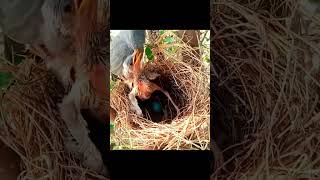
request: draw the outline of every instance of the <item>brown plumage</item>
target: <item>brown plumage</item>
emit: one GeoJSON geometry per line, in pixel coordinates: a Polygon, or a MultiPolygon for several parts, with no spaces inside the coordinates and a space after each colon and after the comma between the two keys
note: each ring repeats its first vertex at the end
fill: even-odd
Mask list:
{"type": "MultiPolygon", "coordinates": [[[[106,15],[99,10],[106,12],[105,6],[106,0],[75,0],[76,14],[74,34],[75,40],[76,60],[73,66],[73,72],[74,82],[69,93],[64,99],[60,107],[62,117],[66,122],[70,131],[78,145],[70,146],[67,147],[73,147],[73,151],[80,151],[83,164],[87,167],[103,174],[107,176],[107,170],[104,164],[101,155],[106,155],[107,144],[98,145],[100,153],[94,143],[90,140],[87,125],[93,124],[98,124],[95,122],[90,123],[90,121],[99,120],[101,125],[95,125],[93,131],[101,131],[101,134],[106,133],[106,122],[108,118],[107,103],[108,103],[107,88],[107,73],[106,66],[108,43],[107,23],[106,15]],[[83,116],[87,117],[88,124],[87,123],[83,116]]],[[[102,135],[97,139],[102,138],[106,137],[102,135]]],[[[96,139],[95,142],[100,141],[96,139]]]]}
{"type": "MultiPolygon", "coordinates": [[[[105,114],[107,105],[107,72],[106,67],[108,44],[106,17],[106,14],[99,14],[98,9],[98,1],[90,1],[86,0],[88,1],[83,1],[83,5],[79,7],[79,12],[77,17],[76,26],[76,34],[80,37],[76,39],[76,48],[78,49],[77,58],[77,62],[78,78],[83,78],[87,79],[91,89],[87,89],[90,91],[85,91],[83,97],[88,97],[89,99],[85,99],[82,101],[84,105],[89,107],[98,106],[93,108],[100,110],[96,113],[105,114]]],[[[107,119],[100,119],[104,124],[107,119]]]]}

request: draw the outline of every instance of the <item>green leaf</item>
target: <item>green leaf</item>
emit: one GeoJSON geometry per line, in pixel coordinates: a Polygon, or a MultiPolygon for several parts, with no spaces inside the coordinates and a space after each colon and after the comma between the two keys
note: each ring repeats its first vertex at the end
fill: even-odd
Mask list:
{"type": "Polygon", "coordinates": [[[110,90],[111,92],[114,87],[116,83],[116,82],[111,80],[110,83],[110,90]]]}
{"type": "Polygon", "coordinates": [[[173,52],[173,48],[171,47],[170,47],[165,50],[169,53],[172,53],[173,52]]]}
{"type": "Polygon", "coordinates": [[[177,52],[178,48],[175,46],[171,46],[173,47],[166,48],[166,51],[171,54],[175,54],[177,52]]]}
{"type": "Polygon", "coordinates": [[[207,56],[203,59],[207,62],[210,63],[210,57],[207,56]]]}
{"type": "Polygon", "coordinates": [[[166,44],[170,44],[174,42],[174,38],[169,36],[170,37],[166,37],[164,40],[164,41],[166,44]]]}
{"type": "Polygon", "coordinates": [[[0,73],[0,88],[6,88],[9,84],[11,80],[12,80],[14,76],[10,73],[0,73]]]}
{"type": "Polygon", "coordinates": [[[17,55],[14,60],[14,64],[16,65],[20,64],[24,59],[25,61],[25,57],[20,55],[17,55]]]}
{"type": "Polygon", "coordinates": [[[147,55],[148,61],[149,59],[152,63],[153,62],[154,56],[150,47],[149,46],[145,48],[145,54],[147,55]]]}
{"type": "Polygon", "coordinates": [[[114,124],[110,123],[110,133],[114,133],[114,124]]]}
{"type": "Polygon", "coordinates": [[[159,34],[162,35],[163,35],[165,31],[163,30],[159,30],[159,34]]]}

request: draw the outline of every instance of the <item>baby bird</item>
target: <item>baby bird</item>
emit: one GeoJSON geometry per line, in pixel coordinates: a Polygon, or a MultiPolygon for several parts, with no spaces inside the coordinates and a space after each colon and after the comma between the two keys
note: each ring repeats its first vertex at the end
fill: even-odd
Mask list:
{"type": "Polygon", "coordinates": [[[27,49],[29,49],[44,60],[48,68],[56,74],[67,89],[68,89],[71,82],[70,77],[70,71],[75,59],[75,49],[73,45],[73,30],[75,22],[75,9],[73,0],[32,0],[28,1],[20,0],[8,1],[10,0],[0,1],[0,25],[3,30],[4,34],[19,43],[27,45],[27,49]]]}
{"type": "Polygon", "coordinates": [[[135,50],[138,50],[143,51],[144,47],[145,39],[145,31],[143,30],[124,30],[119,32],[119,34],[112,39],[110,46],[110,69],[111,73],[121,78],[127,78],[130,73],[132,72],[133,64],[133,54],[135,50]]]}
{"type": "Polygon", "coordinates": [[[106,175],[107,171],[103,163],[100,153],[88,136],[88,131],[86,122],[80,112],[84,109],[90,109],[89,113],[86,117],[94,117],[91,115],[97,115],[97,119],[101,121],[102,127],[106,122],[108,115],[106,106],[107,102],[107,79],[106,63],[108,46],[107,17],[107,11],[109,0],[34,0],[28,1],[16,0],[12,2],[4,0],[0,2],[4,6],[0,6],[0,24],[7,34],[16,41],[30,45],[37,55],[44,59],[48,69],[52,70],[63,84],[68,94],[60,105],[60,113],[76,143],[66,142],[66,150],[79,153],[84,166],[106,175]]]}
{"type": "Polygon", "coordinates": [[[2,0],[0,3],[0,25],[4,33],[12,39],[19,43],[42,47],[52,54],[56,55],[63,52],[70,47],[71,41],[71,34],[74,16],[73,11],[73,0],[32,0],[28,1],[20,0],[2,0]]]}
{"type": "Polygon", "coordinates": [[[143,101],[149,99],[154,91],[161,91],[168,98],[175,108],[178,116],[180,112],[178,107],[174,102],[168,92],[153,82],[151,81],[154,80],[161,75],[158,74],[158,73],[146,71],[144,69],[145,64],[142,63],[143,53],[142,51],[137,50],[134,52],[133,63],[133,70],[132,72],[125,82],[129,85],[128,86],[133,88],[129,94],[129,99],[131,103],[132,104],[131,109],[137,113],[137,115],[142,116],[142,111],[138,104],[136,97],[143,101]]]}
{"type": "MultiPolygon", "coordinates": [[[[81,110],[85,109],[89,109],[89,113],[87,110],[87,117],[93,117],[97,115],[96,117],[101,123],[102,128],[105,125],[108,118],[108,112],[107,105],[108,101],[107,90],[107,74],[106,65],[108,44],[107,27],[107,0],[101,0],[93,1],[91,0],[75,0],[75,5],[77,12],[75,29],[74,33],[78,35],[76,39],[75,46],[77,50],[76,57],[76,62],[73,67],[74,68],[73,77],[74,82],[72,86],[71,90],[60,105],[61,115],[66,122],[72,135],[76,140],[78,144],[76,147],[83,158],[82,161],[85,166],[102,174],[107,175],[107,170],[102,159],[101,154],[91,140],[90,140],[86,122],[81,114],[81,110]]],[[[102,152],[106,151],[107,147],[103,148],[102,146],[102,152]]]]}

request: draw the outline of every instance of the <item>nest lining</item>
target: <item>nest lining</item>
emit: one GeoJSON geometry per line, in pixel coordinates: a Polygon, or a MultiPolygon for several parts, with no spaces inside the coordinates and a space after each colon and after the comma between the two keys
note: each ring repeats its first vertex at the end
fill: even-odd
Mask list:
{"type": "Polygon", "coordinates": [[[319,177],[320,137],[318,132],[319,128],[319,121],[320,103],[319,99],[320,81],[319,77],[320,72],[315,61],[319,62],[319,48],[314,45],[319,43],[320,35],[316,27],[320,27],[318,19],[319,15],[309,16],[300,11],[299,1],[291,0],[284,1],[281,5],[269,0],[259,0],[254,2],[244,1],[232,1],[226,2],[220,0],[212,4],[213,11],[211,15],[214,19],[211,24],[213,28],[211,40],[212,44],[211,48],[215,59],[213,66],[213,78],[216,82],[217,116],[213,130],[217,146],[212,147],[217,155],[220,146],[224,161],[217,162],[212,177],[218,179],[264,179],[269,176],[275,179],[315,179],[319,177]],[[309,33],[304,29],[308,29],[309,33]]]}
{"type": "MultiPolygon", "coordinates": [[[[188,64],[181,61],[164,60],[153,63],[149,63],[144,69],[159,73],[160,77],[154,81],[160,86],[169,92],[169,94],[180,110],[180,114],[176,115],[174,106],[164,98],[162,99],[168,112],[173,112],[167,116],[172,117],[159,122],[154,122],[147,116],[143,117],[139,117],[130,111],[130,102],[128,98],[129,89],[121,82],[114,88],[111,94],[111,106],[114,107],[118,114],[115,120],[115,138],[119,145],[130,146],[129,149],[203,149],[207,149],[209,142],[209,114],[210,110],[209,103],[210,99],[209,94],[209,81],[205,81],[209,78],[209,74],[205,73],[199,68],[193,68],[188,64]]],[[[164,94],[154,91],[153,96],[162,96],[164,94]]],[[[143,102],[146,104],[149,102],[143,102]]]]}
{"type": "Polygon", "coordinates": [[[18,178],[36,179],[40,178],[51,179],[86,179],[90,178],[103,179],[107,179],[100,175],[83,167],[74,155],[65,151],[64,146],[66,135],[68,131],[65,122],[61,119],[57,104],[60,103],[65,93],[65,91],[63,87],[52,73],[46,70],[44,63],[41,60],[40,62],[31,57],[27,57],[25,61],[18,66],[11,66],[7,69],[12,69],[16,79],[15,83],[11,85],[9,89],[4,91],[0,99],[1,105],[0,115],[1,125],[1,129],[0,138],[4,143],[18,154],[21,159],[21,172],[18,178]]]}

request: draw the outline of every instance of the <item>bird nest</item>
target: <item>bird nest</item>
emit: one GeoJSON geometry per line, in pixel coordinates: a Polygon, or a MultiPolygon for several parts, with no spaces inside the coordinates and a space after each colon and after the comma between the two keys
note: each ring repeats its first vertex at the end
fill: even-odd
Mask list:
{"type": "Polygon", "coordinates": [[[2,66],[0,71],[10,72],[15,76],[15,80],[7,90],[1,90],[0,127],[0,138],[4,143],[18,154],[21,159],[21,172],[18,178],[27,179],[86,179],[90,178],[99,179],[106,179],[95,172],[90,171],[83,167],[79,161],[71,154],[66,152],[64,146],[64,142],[67,131],[66,125],[60,117],[57,105],[62,99],[65,93],[63,88],[57,80],[54,75],[48,72],[46,68],[42,62],[38,62],[33,58],[28,57],[25,61],[17,66],[2,66]]]}
{"type": "Polygon", "coordinates": [[[146,71],[151,71],[159,73],[160,77],[154,81],[158,85],[167,91],[180,110],[180,114],[177,113],[171,102],[160,92],[154,92],[149,100],[143,101],[138,100],[139,105],[143,112],[143,117],[137,116],[134,112],[130,111],[130,102],[128,97],[129,89],[124,83],[119,82],[111,92],[110,102],[111,106],[116,110],[117,116],[114,121],[114,135],[110,138],[116,142],[116,146],[120,146],[129,149],[167,150],[174,149],[199,149],[203,150],[209,148],[209,129],[210,105],[209,86],[210,82],[209,73],[205,71],[203,67],[194,67],[180,60],[171,59],[161,60],[152,63],[148,63],[145,68],[146,71]],[[162,110],[167,115],[161,115],[157,112],[153,113],[151,109],[152,100],[157,97],[161,98],[162,110]]]}
{"type": "Polygon", "coordinates": [[[266,0],[250,1],[227,1],[219,0],[212,3],[211,15],[212,19],[211,43],[212,55],[215,59],[212,70],[212,81],[216,84],[213,104],[217,106],[217,110],[213,129],[215,136],[214,140],[218,146],[212,145],[215,153],[216,166],[211,177],[219,179],[318,179],[320,175],[320,138],[319,134],[320,124],[320,101],[319,97],[320,87],[320,53],[319,14],[309,15],[310,10],[302,11],[300,5],[302,1],[286,0],[280,4],[275,1],[266,0]]]}

